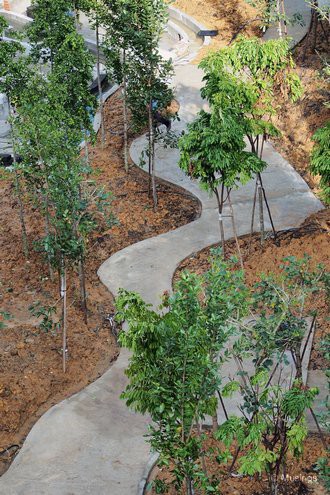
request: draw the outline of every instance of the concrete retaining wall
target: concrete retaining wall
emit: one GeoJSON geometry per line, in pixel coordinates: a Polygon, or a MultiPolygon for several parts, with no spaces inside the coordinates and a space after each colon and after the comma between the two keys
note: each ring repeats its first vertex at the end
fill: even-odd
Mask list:
{"type": "MultiPolygon", "coordinates": [[[[209,29],[204,26],[204,25],[200,23],[190,16],[171,6],[169,6],[169,15],[170,21],[172,18],[172,20],[180,22],[197,35],[198,31],[209,29]]],[[[211,37],[206,36],[208,37],[204,37],[204,45],[209,45],[211,42],[211,37]]]]}

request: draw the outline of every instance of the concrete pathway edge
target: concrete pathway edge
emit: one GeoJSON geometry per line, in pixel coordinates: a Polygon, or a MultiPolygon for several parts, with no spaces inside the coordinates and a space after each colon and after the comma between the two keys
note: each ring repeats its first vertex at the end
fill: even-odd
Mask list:
{"type": "MultiPolygon", "coordinates": [[[[128,383],[124,373],[129,360],[129,353],[123,348],[117,361],[103,376],[80,392],[50,409],[33,427],[25,442],[21,451],[10,468],[0,480],[0,495],[130,495],[140,493],[150,469],[148,462],[150,451],[144,436],[149,419],[129,411],[119,395],[128,383]]],[[[198,186],[178,170],[176,156],[159,149],[157,162],[161,165],[160,177],[182,187],[199,199],[204,206],[200,218],[178,229],[130,246],[112,256],[100,268],[98,273],[102,281],[115,296],[120,287],[139,291],[144,298],[156,306],[162,291],[171,288],[173,273],[178,263],[192,252],[218,241],[216,204],[198,186]]],[[[321,208],[321,204],[312,194],[303,180],[273,149],[268,147],[270,163],[276,162],[276,169],[290,185],[286,194],[286,206],[291,216],[288,220],[288,213],[280,204],[283,198],[273,198],[273,205],[278,213],[281,225],[285,226],[299,223],[308,214],[321,208]]],[[[192,119],[204,104],[199,95],[202,75],[196,66],[176,67],[176,82],[182,101],[183,124],[192,119]]],[[[248,188],[237,191],[241,229],[240,233],[247,231],[246,222],[250,193],[248,188]]],[[[144,144],[141,138],[136,142],[135,153],[144,144]]]]}

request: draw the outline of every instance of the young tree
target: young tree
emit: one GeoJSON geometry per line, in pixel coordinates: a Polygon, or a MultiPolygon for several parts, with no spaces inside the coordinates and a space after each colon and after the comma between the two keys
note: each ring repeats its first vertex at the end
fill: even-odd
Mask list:
{"type": "MultiPolygon", "coordinates": [[[[248,38],[241,37],[231,46],[208,55],[199,65],[205,72],[205,86],[202,90],[202,96],[208,100],[211,106],[220,116],[224,112],[232,113],[232,118],[239,119],[241,125],[245,125],[245,133],[249,141],[253,153],[261,160],[263,156],[264,144],[269,137],[278,135],[278,131],[272,123],[272,118],[276,113],[275,96],[283,101],[290,99],[295,102],[302,94],[302,89],[299,77],[293,70],[294,64],[287,39],[273,40],[265,42],[257,38],[248,38]]],[[[274,234],[275,229],[262,180],[261,173],[257,172],[257,176],[251,228],[253,231],[256,200],[258,194],[259,200],[259,208],[261,239],[264,239],[264,224],[263,201],[265,201],[274,234]]]]}
{"type": "Polygon", "coordinates": [[[311,159],[310,169],[312,174],[321,176],[320,184],[322,192],[322,198],[325,204],[330,204],[330,120],[325,125],[325,126],[317,130],[313,137],[315,144],[312,152],[311,159]]]}
{"type": "Polygon", "coordinates": [[[131,112],[133,124],[136,128],[141,129],[148,125],[148,149],[149,173],[152,185],[154,208],[157,208],[157,196],[154,159],[154,154],[156,135],[155,113],[168,105],[174,95],[168,84],[172,71],[171,63],[163,60],[159,52],[159,42],[167,21],[168,13],[168,8],[164,0],[147,0],[126,2],[122,0],[114,2],[105,2],[108,11],[105,17],[106,37],[105,47],[108,69],[114,75],[117,82],[123,84],[124,140],[124,158],[126,170],[128,166],[128,108],[131,112]]]}
{"type": "MultiPolygon", "coordinates": [[[[24,45],[17,39],[13,38],[12,40],[2,40],[0,44],[0,92],[7,96],[9,112],[9,123],[11,127],[10,135],[13,159],[14,184],[19,206],[19,212],[22,236],[22,244],[24,256],[28,258],[29,252],[28,240],[27,236],[23,201],[24,189],[21,178],[21,173],[17,158],[16,147],[16,138],[11,124],[14,111],[14,107],[28,79],[31,75],[31,70],[29,66],[29,59],[26,55],[24,45]]],[[[0,16],[0,32],[8,27],[8,23],[4,18],[0,16]]],[[[11,34],[15,36],[16,32],[11,34]]]]}
{"type": "Polygon", "coordinates": [[[136,56],[135,51],[140,42],[139,38],[140,34],[139,18],[141,10],[141,5],[135,0],[128,2],[124,0],[118,0],[114,1],[105,1],[105,10],[102,17],[102,21],[106,32],[103,45],[103,51],[105,55],[107,68],[110,73],[118,84],[123,86],[123,126],[124,148],[124,163],[125,169],[128,173],[128,110],[127,87],[127,81],[130,63],[132,57],[136,56]]]}
{"type": "Polygon", "coordinates": [[[198,461],[202,456],[202,436],[194,434],[194,428],[207,414],[215,414],[217,402],[215,394],[219,388],[220,380],[218,373],[219,362],[225,346],[234,329],[228,321],[229,315],[235,314],[238,318],[246,313],[247,292],[242,279],[242,272],[230,270],[220,257],[216,257],[208,274],[201,276],[185,273],[177,284],[173,295],[164,294],[160,314],[151,310],[138,294],[122,291],[117,299],[118,319],[128,321],[129,329],[120,336],[121,343],[134,352],[126,373],[130,380],[123,397],[129,406],[142,413],[150,413],[153,422],[150,426],[150,442],[153,449],[160,453],[160,463],[167,466],[172,462],[173,486],[178,490],[184,487],[187,494],[191,495],[198,489],[204,489],[206,493],[217,493],[218,480],[208,476],[206,469],[199,466],[198,461]]]}
{"type": "Polygon", "coordinates": [[[224,397],[239,389],[242,395],[242,402],[240,406],[242,417],[232,417],[219,428],[217,438],[225,443],[228,449],[236,440],[237,448],[230,470],[237,461],[241,474],[251,475],[265,471],[268,477],[270,492],[274,495],[278,493],[280,474],[286,479],[287,454],[290,452],[298,457],[302,453],[304,440],[307,435],[305,419],[305,411],[311,407],[318,390],[306,387],[303,380],[302,362],[315,324],[315,313],[309,330],[306,323],[307,315],[306,306],[307,300],[324,290],[324,267],[319,267],[314,271],[310,269],[310,261],[307,257],[300,260],[291,257],[284,260],[283,275],[279,280],[272,276],[262,278],[260,283],[256,284],[253,299],[253,307],[256,312],[255,323],[247,325],[241,323],[240,337],[234,344],[233,353],[237,367],[237,380],[230,380],[222,391],[224,397]],[[289,359],[290,354],[293,359],[295,370],[290,376],[289,359]],[[243,455],[238,459],[239,450],[244,450],[243,455]],[[308,335],[305,344],[306,331],[308,335]],[[248,358],[250,364],[246,366],[248,358]]]}
{"type": "Polygon", "coordinates": [[[242,260],[237,235],[233,210],[230,197],[231,190],[240,184],[244,184],[252,178],[254,174],[262,171],[266,165],[253,153],[244,150],[245,146],[244,138],[245,132],[245,127],[238,117],[227,110],[220,113],[216,109],[211,113],[201,111],[195,121],[188,125],[188,132],[179,141],[179,146],[181,153],[179,167],[192,177],[200,180],[202,186],[213,193],[217,199],[222,250],[225,257],[224,206],[228,200],[230,206],[233,231],[242,265],[242,260]],[[221,192],[217,189],[221,186],[221,192]]]}
{"type": "Polygon", "coordinates": [[[56,0],[56,3],[52,0],[32,0],[31,5],[33,9],[33,22],[28,25],[27,32],[28,38],[33,48],[32,52],[35,58],[44,62],[49,62],[53,68],[54,58],[67,36],[76,30],[75,19],[72,15],[73,4],[72,0],[56,0]]]}

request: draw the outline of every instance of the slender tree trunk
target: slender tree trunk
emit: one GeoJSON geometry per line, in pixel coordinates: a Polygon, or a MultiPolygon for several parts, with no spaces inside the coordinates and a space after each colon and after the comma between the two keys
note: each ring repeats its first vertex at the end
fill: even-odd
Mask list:
{"type": "Polygon", "coordinates": [[[29,257],[29,251],[27,235],[25,220],[24,207],[22,199],[22,192],[21,188],[19,175],[16,169],[16,161],[14,157],[14,165],[15,185],[15,189],[18,201],[19,207],[19,215],[21,227],[22,245],[24,257],[27,258],[29,257]]]}
{"type": "MultiPolygon", "coordinates": [[[[17,169],[17,159],[15,141],[13,131],[12,124],[10,124],[10,133],[12,145],[13,153],[14,170],[15,182],[15,189],[18,201],[19,207],[19,215],[21,227],[22,246],[24,257],[27,258],[29,257],[29,251],[27,233],[25,221],[25,215],[23,202],[22,197],[22,190],[21,186],[20,179],[17,169]]],[[[9,97],[7,99],[8,103],[9,115],[12,115],[11,109],[11,105],[9,97]]]]}
{"type": "MultiPolygon", "coordinates": [[[[202,468],[204,473],[207,478],[208,475],[207,467],[206,465],[205,454],[204,449],[201,454],[202,468]]],[[[201,441],[202,434],[202,430],[201,425],[198,421],[197,426],[198,435],[200,439],[201,441]]]]}
{"type": "Polygon", "coordinates": [[[272,495],[278,495],[278,481],[274,473],[272,472],[268,474],[269,487],[272,495]]]}
{"type": "Polygon", "coordinates": [[[61,287],[62,309],[62,356],[63,372],[66,372],[67,348],[67,275],[66,270],[65,261],[63,258],[62,263],[60,276],[61,278],[61,287]]]}
{"type": "Polygon", "coordinates": [[[294,354],[296,370],[296,374],[295,378],[299,380],[302,380],[302,361],[300,351],[301,353],[301,348],[300,343],[293,349],[294,354]]]}
{"type": "Polygon", "coordinates": [[[186,494],[189,495],[194,495],[195,493],[193,487],[193,485],[191,477],[187,476],[186,479],[186,494]]]}
{"type": "Polygon", "coordinates": [[[261,245],[263,245],[264,244],[265,236],[264,213],[263,204],[263,195],[262,188],[259,177],[258,175],[257,182],[257,188],[259,207],[259,215],[260,227],[261,241],[261,245]]]}
{"type": "Polygon", "coordinates": [[[313,34],[312,49],[314,50],[316,49],[317,37],[317,33],[318,23],[319,19],[318,14],[315,10],[314,12],[314,17],[313,34]]]}
{"type": "Polygon", "coordinates": [[[89,167],[90,162],[89,158],[88,141],[88,134],[86,130],[85,135],[85,148],[84,146],[85,156],[86,163],[89,167]]]}
{"type": "Polygon", "coordinates": [[[155,163],[155,136],[154,123],[152,111],[152,99],[149,105],[149,170],[151,173],[152,192],[153,198],[154,211],[156,211],[158,203],[158,200],[156,186],[155,163]]]}
{"type": "Polygon", "coordinates": [[[236,224],[235,220],[234,211],[231,200],[230,193],[230,191],[227,187],[227,196],[231,214],[232,227],[236,244],[237,249],[241,267],[243,271],[244,270],[243,259],[239,243],[237,232],[236,224]]]}
{"type": "Polygon", "coordinates": [[[285,5],[284,0],[281,0],[281,10],[283,17],[283,26],[284,36],[286,36],[288,35],[287,24],[286,16],[285,5]]]}
{"type": "Polygon", "coordinates": [[[281,0],[277,0],[276,4],[276,8],[278,16],[278,32],[279,38],[282,38],[283,35],[282,30],[281,12],[281,0]]]}
{"type": "Polygon", "coordinates": [[[123,81],[123,116],[124,124],[123,122],[124,128],[124,164],[126,172],[128,172],[128,122],[127,99],[127,88],[126,65],[126,51],[124,48],[123,53],[123,70],[124,74],[123,81]]]}
{"type": "Polygon", "coordinates": [[[99,96],[99,104],[101,119],[101,144],[103,150],[105,143],[105,137],[104,114],[103,94],[102,90],[100,68],[100,50],[99,29],[99,25],[97,20],[96,25],[96,33],[97,55],[97,65],[96,63],[97,71],[98,90],[99,96]]]}
{"type": "Polygon", "coordinates": [[[87,297],[86,286],[85,273],[85,269],[84,262],[83,258],[81,258],[78,263],[78,268],[80,287],[80,291],[81,307],[84,314],[84,321],[87,326],[88,320],[88,316],[87,297]]]}
{"type": "Polygon", "coordinates": [[[220,196],[217,188],[214,189],[214,193],[216,197],[218,206],[219,224],[221,241],[222,249],[222,254],[225,259],[225,238],[224,231],[223,216],[223,212],[224,192],[224,184],[222,184],[221,191],[221,196],[220,196]]]}
{"type": "Polygon", "coordinates": [[[263,197],[266,207],[271,225],[274,236],[275,239],[277,235],[277,234],[273,220],[270,208],[266,194],[265,189],[263,185],[263,182],[261,174],[259,174],[259,181],[262,189],[263,197]]]}
{"type": "Polygon", "coordinates": [[[258,183],[256,179],[254,197],[252,210],[251,225],[250,230],[250,234],[249,253],[250,253],[252,243],[252,239],[254,230],[254,226],[255,214],[257,198],[258,188],[258,183]]]}
{"type": "MultiPolygon", "coordinates": [[[[49,210],[49,204],[48,195],[47,192],[44,199],[45,209],[45,234],[46,238],[48,238],[50,234],[50,229],[49,210]]],[[[54,280],[54,274],[49,253],[47,251],[47,255],[49,274],[50,278],[53,283],[54,280]]]]}

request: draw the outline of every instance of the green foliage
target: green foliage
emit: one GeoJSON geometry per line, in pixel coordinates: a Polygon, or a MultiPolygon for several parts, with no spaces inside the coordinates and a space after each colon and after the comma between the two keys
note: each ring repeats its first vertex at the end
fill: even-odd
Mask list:
{"type": "Polygon", "coordinates": [[[89,85],[92,78],[92,71],[94,63],[92,55],[87,50],[83,37],[75,31],[67,35],[54,58],[53,71],[50,77],[53,85],[63,88],[62,95],[62,105],[66,108],[72,119],[76,128],[81,128],[93,134],[93,127],[91,118],[96,108],[96,98],[89,92],[89,85]]]}
{"type": "Polygon", "coordinates": [[[254,174],[263,170],[267,165],[252,153],[245,151],[245,144],[244,139],[245,131],[244,124],[227,110],[221,112],[216,110],[212,113],[201,111],[195,121],[188,125],[188,132],[179,141],[179,147],[181,152],[179,165],[181,169],[191,176],[200,180],[202,185],[213,192],[221,183],[230,188],[236,187],[240,184],[245,184],[254,174]]]}
{"type": "Polygon", "coordinates": [[[299,12],[294,13],[291,17],[287,16],[286,13],[279,8],[279,2],[276,0],[246,0],[247,3],[258,9],[261,14],[261,28],[264,32],[272,25],[275,23],[279,23],[287,25],[296,25],[294,24],[304,25],[303,18],[299,12]]]}
{"type": "Polygon", "coordinates": [[[240,407],[242,414],[240,418],[232,417],[222,425],[217,433],[217,438],[223,442],[228,451],[233,442],[244,451],[244,455],[238,459],[240,473],[250,476],[257,473],[267,472],[271,492],[275,494],[280,472],[286,462],[286,454],[301,455],[307,432],[305,421],[305,411],[311,407],[318,392],[316,388],[305,387],[302,383],[302,364],[303,340],[307,330],[306,321],[308,314],[305,308],[308,298],[324,291],[324,267],[320,266],[313,270],[310,267],[310,259],[306,256],[299,260],[291,256],[283,260],[283,274],[279,277],[263,276],[260,282],[256,284],[253,293],[251,307],[257,314],[253,322],[249,324],[238,322],[241,328],[240,335],[232,347],[236,362],[240,363],[237,374],[222,390],[225,397],[240,389],[242,400],[240,407]],[[287,355],[292,355],[296,369],[291,379],[282,372],[289,364],[287,355]],[[245,368],[245,362],[251,362],[252,367],[245,368]]]}
{"type": "MultiPolygon", "coordinates": [[[[12,102],[15,102],[19,96],[22,89],[26,84],[31,74],[30,61],[29,57],[25,55],[25,50],[24,45],[17,40],[13,39],[10,41],[1,40],[0,47],[0,91],[8,96],[12,102]]],[[[0,15],[0,21],[2,28],[7,27],[8,25],[5,19],[0,15]]]]}
{"type": "Polygon", "coordinates": [[[10,315],[9,313],[4,311],[0,311],[0,330],[6,327],[5,322],[5,321],[9,320],[11,316],[10,315]]]}
{"type": "Polygon", "coordinates": [[[32,315],[38,318],[42,318],[41,322],[39,325],[40,329],[47,333],[50,332],[55,333],[59,324],[55,323],[52,317],[56,312],[56,306],[43,306],[41,302],[38,301],[29,306],[29,310],[32,315]]]}
{"type": "Polygon", "coordinates": [[[322,199],[326,204],[330,204],[330,120],[323,127],[317,130],[313,137],[315,144],[312,152],[310,169],[313,174],[321,176],[320,184],[322,191],[322,199]]]}
{"type": "Polygon", "coordinates": [[[127,405],[142,413],[150,413],[153,423],[150,427],[150,442],[153,449],[160,453],[161,463],[166,464],[171,460],[175,465],[171,469],[174,476],[174,486],[178,490],[186,479],[193,480],[195,486],[202,486],[212,494],[216,489],[214,483],[203,474],[197,462],[201,455],[202,439],[193,435],[193,426],[206,416],[214,414],[217,402],[215,394],[221,384],[218,373],[219,359],[226,359],[227,353],[224,347],[230,335],[235,331],[235,327],[228,321],[229,315],[236,314],[240,316],[244,315],[247,307],[248,293],[243,282],[243,275],[241,271],[232,271],[229,266],[218,257],[213,260],[211,270],[201,277],[185,272],[176,285],[173,295],[165,294],[160,314],[155,312],[142,300],[138,294],[121,291],[116,303],[119,319],[128,323],[128,331],[120,336],[121,343],[133,352],[127,372],[130,382],[122,396],[126,401],[127,405]]]}
{"type": "Polygon", "coordinates": [[[247,38],[241,37],[231,46],[210,54],[201,62],[200,66],[205,72],[205,87],[202,91],[202,95],[208,99],[211,104],[223,111],[228,110],[236,116],[240,117],[248,135],[256,136],[260,134],[273,135],[278,133],[271,123],[271,117],[277,113],[274,104],[275,93],[280,93],[295,102],[302,94],[301,84],[297,75],[293,72],[294,64],[287,39],[273,40],[265,42],[257,38],[247,38]]]}
{"type": "MultiPolygon", "coordinates": [[[[164,466],[172,472],[174,488],[179,491],[184,483],[203,493],[218,493],[218,480],[207,476],[202,466],[203,456],[214,456],[220,465],[231,460],[233,445],[244,454],[235,459],[240,473],[250,476],[266,472],[271,493],[275,493],[281,471],[285,466],[288,453],[301,456],[307,432],[304,412],[311,407],[319,390],[303,386],[301,364],[303,348],[302,342],[306,332],[305,320],[308,315],[305,306],[309,297],[324,291],[325,273],[323,266],[311,270],[309,257],[298,260],[292,256],[283,260],[283,275],[278,278],[273,276],[263,277],[251,293],[245,286],[243,270],[234,270],[234,262],[224,263],[219,251],[214,251],[210,270],[202,276],[184,272],[171,295],[165,293],[158,313],[150,308],[137,293],[121,291],[117,301],[118,319],[128,323],[128,332],[120,334],[121,343],[133,352],[127,372],[129,384],[122,396],[129,406],[142,413],[148,413],[152,420],[149,437],[152,448],[160,454],[160,466],[164,466]],[[215,392],[220,392],[223,401],[239,391],[242,398],[239,406],[242,416],[232,416],[220,426],[215,435],[222,445],[204,452],[203,434],[193,435],[193,427],[207,415],[215,414],[216,405],[215,392]],[[223,386],[221,377],[221,364],[230,358],[237,364],[237,373],[223,386]],[[287,355],[293,355],[297,373],[288,374],[287,355]],[[246,323],[245,316],[257,312],[252,322],[246,323]]],[[[166,483],[159,483],[155,486],[159,493],[167,493],[166,483]]]]}
{"type": "Polygon", "coordinates": [[[268,369],[272,367],[275,359],[279,362],[286,357],[283,353],[288,350],[294,354],[299,364],[301,342],[306,332],[306,317],[310,315],[305,310],[306,302],[311,295],[325,291],[324,267],[321,265],[312,270],[310,266],[310,258],[306,256],[300,260],[293,257],[283,258],[282,271],[282,276],[262,276],[261,281],[256,284],[253,296],[253,306],[258,315],[254,326],[245,328],[241,339],[237,344],[237,350],[243,353],[246,348],[250,348],[251,338],[254,343],[254,354],[257,365],[268,369]]]}
{"type": "Polygon", "coordinates": [[[68,0],[56,0],[56,3],[52,0],[32,0],[31,5],[33,8],[33,13],[34,21],[28,26],[27,33],[29,40],[33,45],[33,55],[37,61],[40,59],[44,62],[49,62],[53,65],[54,58],[59,50],[62,46],[67,36],[75,31],[75,19],[72,10],[74,1],[68,0]]]}
{"type": "Polygon", "coordinates": [[[315,0],[306,0],[306,2],[310,5],[312,9],[316,11],[320,19],[325,21],[329,22],[330,10],[330,5],[326,5],[326,4],[319,6],[317,1],[315,0]]]}
{"type": "Polygon", "coordinates": [[[142,129],[148,122],[148,115],[147,108],[152,100],[157,101],[160,109],[165,108],[172,99],[173,93],[169,86],[168,82],[172,72],[172,64],[162,58],[158,48],[159,42],[168,18],[168,11],[167,4],[162,0],[118,0],[104,2],[104,9],[99,15],[99,21],[106,29],[105,40],[103,44],[103,49],[106,56],[107,68],[119,85],[125,79],[127,86],[127,102],[132,115],[133,125],[137,129],[142,129]],[[124,51],[125,57],[121,56],[124,51]]]}

